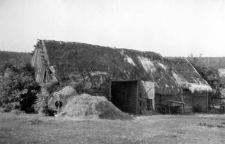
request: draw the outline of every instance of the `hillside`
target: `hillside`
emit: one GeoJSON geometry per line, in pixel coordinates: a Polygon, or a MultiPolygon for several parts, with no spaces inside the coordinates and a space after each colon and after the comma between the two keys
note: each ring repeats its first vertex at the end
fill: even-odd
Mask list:
{"type": "Polygon", "coordinates": [[[21,52],[14,52],[4,51],[0,51],[0,63],[11,60],[12,59],[18,60],[21,61],[29,62],[31,58],[31,55],[29,53],[21,52]]]}
{"type": "Polygon", "coordinates": [[[196,57],[192,58],[188,58],[191,59],[192,62],[197,66],[205,67],[209,67],[219,69],[225,69],[225,57],[196,57]]]}

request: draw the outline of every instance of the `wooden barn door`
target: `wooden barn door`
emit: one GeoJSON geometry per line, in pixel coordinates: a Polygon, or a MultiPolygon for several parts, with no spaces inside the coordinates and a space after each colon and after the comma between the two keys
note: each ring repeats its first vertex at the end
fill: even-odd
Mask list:
{"type": "Polygon", "coordinates": [[[139,97],[140,101],[139,105],[140,113],[143,114],[148,114],[150,112],[152,113],[155,109],[155,90],[154,83],[149,81],[140,81],[139,86],[140,84],[140,89],[139,91],[140,95],[139,97]]]}

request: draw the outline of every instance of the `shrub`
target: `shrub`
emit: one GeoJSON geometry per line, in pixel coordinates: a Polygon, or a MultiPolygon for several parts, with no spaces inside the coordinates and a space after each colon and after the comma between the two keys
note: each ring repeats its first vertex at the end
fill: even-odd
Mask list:
{"type": "Polygon", "coordinates": [[[51,97],[53,92],[56,91],[59,86],[58,82],[50,82],[43,85],[42,84],[41,92],[37,94],[37,98],[35,102],[34,108],[39,114],[50,115],[50,116],[53,115],[51,111],[53,111],[48,108],[48,102],[51,97]]]}
{"type": "Polygon", "coordinates": [[[34,70],[30,64],[28,63],[22,63],[19,65],[15,65],[11,63],[4,63],[3,68],[4,72],[8,75],[3,77],[0,83],[0,106],[10,111],[14,109],[23,110],[21,111],[30,112],[34,112],[34,108],[33,106],[36,100],[36,95],[41,87],[35,82],[34,75],[34,70]]]}

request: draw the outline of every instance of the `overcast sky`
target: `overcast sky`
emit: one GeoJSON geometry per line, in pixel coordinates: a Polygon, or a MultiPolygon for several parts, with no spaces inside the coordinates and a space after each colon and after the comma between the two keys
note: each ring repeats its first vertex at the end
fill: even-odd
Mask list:
{"type": "Polygon", "coordinates": [[[0,0],[0,50],[17,51],[29,52],[33,50],[36,43],[37,39],[44,39],[68,41],[72,41],[121,48],[126,48],[147,51],[151,51],[159,53],[165,56],[187,56],[191,54],[198,55],[203,54],[203,56],[225,56],[225,0],[0,0]]]}

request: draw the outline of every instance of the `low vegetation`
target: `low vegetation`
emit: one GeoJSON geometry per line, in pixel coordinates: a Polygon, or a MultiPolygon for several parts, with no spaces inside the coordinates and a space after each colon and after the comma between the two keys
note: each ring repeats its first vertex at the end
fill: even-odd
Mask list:
{"type": "Polygon", "coordinates": [[[59,144],[63,143],[72,144],[111,144],[147,144],[151,143],[164,144],[188,143],[189,144],[193,143],[204,144],[208,143],[213,144],[221,144],[225,143],[225,116],[223,115],[161,115],[137,117],[132,120],[112,120],[90,119],[89,120],[79,119],[74,120],[40,116],[23,114],[18,115],[7,113],[0,113],[0,143],[40,143],[59,144]]]}

